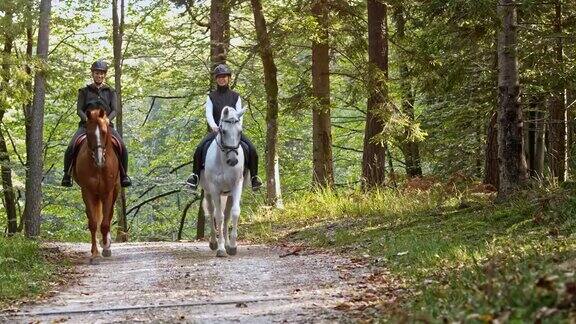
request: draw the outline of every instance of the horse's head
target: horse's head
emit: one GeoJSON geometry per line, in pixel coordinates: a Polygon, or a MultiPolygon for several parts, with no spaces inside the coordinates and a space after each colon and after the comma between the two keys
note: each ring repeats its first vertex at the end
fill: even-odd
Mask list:
{"type": "Polygon", "coordinates": [[[240,122],[240,117],[245,113],[245,109],[238,111],[232,107],[227,106],[222,109],[219,128],[220,138],[220,149],[226,154],[226,163],[230,166],[235,166],[238,162],[238,149],[240,145],[242,130],[242,126],[240,122]]]}
{"type": "Polygon", "coordinates": [[[95,107],[89,109],[86,113],[87,117],[86,128],[88,145],[92,153],[92,156],[98,168],[105,166],[106,156],[106,145],[109,138],[109,122],[105,110],[101,107],[95,107]]]}

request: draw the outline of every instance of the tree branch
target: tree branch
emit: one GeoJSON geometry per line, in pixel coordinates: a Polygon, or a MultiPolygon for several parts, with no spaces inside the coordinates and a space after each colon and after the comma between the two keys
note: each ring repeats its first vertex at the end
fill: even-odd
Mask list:
{"type": "Polygon", "coordinates": [[[4,127],[6,134],[7,134],[12,147],[19,161],[24,168],[26,165],[26,164],[21,156],[18,152],[14,141],[8,129],[8,128],[2,120],[1,124],[5,126],[4,127]]]}

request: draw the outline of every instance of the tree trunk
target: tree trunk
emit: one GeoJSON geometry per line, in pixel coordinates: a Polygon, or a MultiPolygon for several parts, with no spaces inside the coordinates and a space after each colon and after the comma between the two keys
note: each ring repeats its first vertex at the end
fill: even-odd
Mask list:
{"type": "MultiPolygon", "coordinates": [[[[16,200],[12,180],[12,171],[10,165],[10,158],[3,131],[0,126],[0,170],[2,174],[3,203],[7,216],[7,227],[9,235],[17,232],[18,226],[17,221],[16,200]]],[[[1,89],[5,93],[10,87],[9,83],[11,75],[9,60],[11,56],[14,38],[12,31],[12,24],[13,14],[10,1],[6,1],[5,17],[8,27],[4,33],[4,43],[2,69],[1,89]]],[[[0,122],[1,124],[8,105],[4,98],[0,98],[0,122]]]]}
{"type": "MultiPolygon", "coordinates": [[[[211,55],[210,56],[212,67],[214,67],[219,64],[226,64],[227,58],[227,52],[229,47],[230,37],[230,0],[212,0],[210,10],[210,40],[211,46],[210,51],[211,55]]],[[[205,236],[205,217],[202,202],[204,196],[204,192],[202,189],[200,202],[197,217],[196,239],[203,239],[205,236]]],[[[215,83],[214,78],[210,74],[210,87],[215,83]]],[[[209,126],[206,130],[210,131],[209,126]]]]}
{"type": "MultiPolygon", "coordinates": [[[[536,110],[535,115],[535,120],[536,118],[535,127],[536,127],[535,134],[534,164],[532,168],[534,173],[534,177],[541,180],[544,176],[544,172],[546,149],[545,141],[546,129],[546,123],[544,120],[545,116],[543,111],[536,110]]],[[[540,105],[543,103],[539,101],[540,105]]]]}
{"type": "MultiPolygon", "coordinates": [[[[483,183],[492,185],[497,191],[499,188],[499,167],[498,154],[499,150],[498,143],[498,107],[499,103],[498,98],[499,93],[498,90],[499,74],[498,67],[499,69],[498,50],[495,50],[493,57],[493,68],[492,79],[495,91],[494,90],[493,103],[493,110],[488,121],[487,134],[485,153],[484,176],[483,183]]],[[[498,48],[499,41],[498,36],[498,31],[494,31],[494,43],[496,48],[498,48]]]]}
{"type": "MultiPolygon", "coordinates": [[[[415,101],[411,83],[409,79],[409,68],[407,63],[407,59],[404,55],[400,55],[399,69],[400,79],[400,83],[402,98],[402,111],[408,118],[409,122],[411,125],[415,123],[414,106],[415,101]]],[[[421,177],[422,173],[419,150],[419,143],[409,139],[410,133],[410,127],[406,127],[405,136],[402,147],[402,151],[404,155],[406,173],[408,178],[421,177]]],[[[405,36],[405,28],[406,22],[404,14],[404,7],[399,4],[394,13],[394,18],[396,26],[396,35],[399,40],[404,40],[405,36]]]]}
{"type": "Polygon", "coordinates": [[[568,157],[567,166],[568,164],[567,177],[572,178],[570,173],[576,168],[575,161],[574,157],[576,156],[576,148],[574,144],[576,128],[576,92],[573,88],[573,84],[567,88],[567,102],[570,107],[567,106],[568,136],[568,148],[567,146],[568,157]]]}
{"type": "MultiPolygon", "coordinates": [[[[29,128],[26,129],[30,131],[27,137],[26,145],[27,151],[26,199],[24,212],[25,222],[25,232],[27,237],[35,237],[39,235],[40,231],[42,200],[43,156],[43,132],[44,110],[46,87],[45,66],[36,72],[34,86],[34,93],[33,104],[28,116],[29,128]]],[[[37,50],[37,56],[40,62],[47,65],[47,61],[49,42],[49,27],[51,7],[51,0],[41,0],[40,5],[40,11],[39,28],[37,50]]]]}
{"type": "Polygon", "coordinates": [[[566,179],[567,163],[567,118],[565,100],[565,85],[560,81],[564,78],[563,59],[563,38],[560,37],[563,31],[562,24],[562,8],[559,0],[557,0],[555,6],[555,11],[554,32],[557,36],[554,48],[555,52],[555,58],[554,62],[558,69],[558,73],[555,78],[557,83],[552,91],[552,96],[549,103],[549,143],[550,169],[552,173],[552,177],[557,179],[561,182],[566,179]]]}
{"type": "Polygon", "coordinates": [[[484,183],[492,185],[495,189],[499,189],[499,179],[498,156],[498,133],[497,126],[498,116],[496,112],[494,112],[491,118],[488,126],[486,147],[485,154],[485,158],[484,183]]]}
{"type": "Polygon", "coordinates": [[[385,4],[377,0],[368,0],[368,35],[369,57],[368,84],[369,98],[367,104],[367,109],[365,129],[362,168],[363,183],[364,189],[369,189],[377,187],[383,187],[385,183],[385,164],[386,144],[383,142],[378,142],[374,141],[374,137],[382,133],[385,125],[385,115],[387,111],[387,92],[386,81],[388,77],[388,42],[387,9],[385,4]]]}
{"type": "Polygon", "coordinates": [[[528,102],[529,108],[526,114],[527,118],[525,121],[527,137],[526,143],[527,163],[529,174],[531,178],[536,178],[536,173],[534,169],[536,162],[536,113],[535,109],[534,98],[528,102]]]}
{"type": "Polygon", "coordinates": [[[230,21],[229,17],[230,13],[230,0],[211,0],[210,17],[210,30],[211,52],[211,61],[214,66],[218,64],[225,64],[227,60],[227,55],[230,39],[230,21]]]}
{"type": "Polygon", "coordinates": [[[502,28],[498,36],[498,52],[499,70],[498,87],[499,95],[498,134],[500,187],[499,198],[504,199],[524,185],[527,177],[526,162],[524,154],[524,146],[522,110],[520,104],[520,86],[518,78],[517,47],[517,22],[516,5],[513,0],[499,0],[498,11],[499,18],[502,23],[502,28]]]}
{"type": "MultiPolygon", "coordinates": [[[[120,7],[118,4],[118,0],[112,0],[112,8],[113,14],[112,18],[113,22],[113,45],[115,80],[115,88],[117,95],[117,106],[116,127],[119,134],[123,137],[123,125],[122,102],[122,86],[121,82],[122,72],[122,48],[124,32],[124,20],[125,4],[124,0],[120,0],[120,7]]],[[[116,209],[118,221],[116,242],[124,242],[128,241],[128,225],[126,213],[126,197],[124,188],[120,188],[116,209]]]]}
{"type": "Polygon", "coordinates": [[[330,74],[329,65],[330,61],[329,52],[329,15],[328,0],[314,0],[312,6],[312,14],[317,24],[318,37],[313,41],[312,48],[312,73],[313,93],[315,100],[314,107],[312,112],[313,118],[313,182],[316,186],[329,188],[333,187],[334,182],[332,148],[331,124],[330,101],[330,74]]]}
{"type": "Polygon", "coordinates": [[[264,72],[264,80],[267,97],[267,102],[266,121],[267,125],[266,140],[266,155],[267,199],[267,204],[271,206],[277,206],[278,201],[281,201],[280,193],[277,189],[276,176],[276,167],[278,162],[277,155],[278,127],[278,96],[277,69],[274,60],[274,56],[270,42],[265,19],[260,0],[251,0],[252,8],[254,16],[260,56],[262,61],[264,72]]]}
{"type": "Polygon", "coordinates": [[[205,236],[205,232],[206,218],[203,207],[204,192],[202,189],[201,194],[199,200],[199,207],[197,220],[196,237],[197,240],[203,239],[205,236]]]}

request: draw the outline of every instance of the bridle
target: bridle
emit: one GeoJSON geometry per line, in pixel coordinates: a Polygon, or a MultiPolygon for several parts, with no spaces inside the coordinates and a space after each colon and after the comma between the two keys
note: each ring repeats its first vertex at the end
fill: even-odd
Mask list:
{"type": "Polygon", "coordinates": [[[100,125],[96,125],[95,131],[97,136],[96,140],[97,142],[95,146],[91,147],[90,148],[92,158],[95,163],[97,163],[97,153],[98,149],[102,149],[102,160],[105,164],[106,158],[106,139],[101,139],[101,129],[100,125]]]}
{"type": "Polygon", "coordinates": [[[96,161],[96,154],[98,149],[101,148],[102,150],[102,158],[105,163],[106,159],[106,149],[105,145],[99,144],[100,145],[95,145],[97,146],[91,149],[91,154],[94,161],[96,161]]]}
{"type": "Polygon", "coordinates": [[[238,141],[238,143],[236,146],[232,146],[226,145],[222,143],[222,136],[223,132],[222,127],[222,123],[227,123],[234,124],[239,123],[239,119],[234,118],[234,119],[221,120],[219,127],[220,139],[220,143],[216,138],[216,142],[221,151],[222,151],[227,157],[229,153],[233,152],[237,154],[239,154],[238,150],[241,144],[241,141],[238,141]]]}

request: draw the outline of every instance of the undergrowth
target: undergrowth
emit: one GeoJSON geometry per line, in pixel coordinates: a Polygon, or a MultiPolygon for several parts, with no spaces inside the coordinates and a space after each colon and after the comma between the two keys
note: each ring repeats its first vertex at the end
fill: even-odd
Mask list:
{"type": "Polygon", "coordinates": [[[45,290],[55,271],[55,266],[43,256],[38,243],[34,241],[28,240],[20,236],[10,237],[6,238],[0,235],[0,307],[10,302],[37,295],[45,290]]]}
{"type": "Polygon", "coordinates": [[[504,204],[494,204],[492,195],[476,194],[469,191],[450,192],[434,188],[427,191],[379,191],[371,193],[323,191],[304,195],[287,203],[284,210],[264,209],[255,214],[243,232],[252,241],[269,243],[287,239],[343,252],[369,256],[374,262],[391,270],[393,274],[406,279],[410,286],[411,295],[404,299],[403,309],[412,319],[477,321],[506,320],[536,321],[544,319],[552,322],[565,320],[576,312],[576,285],[573,280],[576,269],[576,199],[574,192],[558,189],[550,191],[541,189],[519,195],[504,204]]]}

